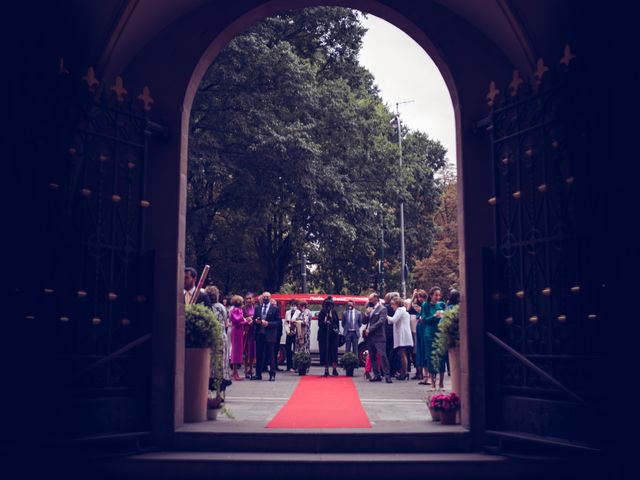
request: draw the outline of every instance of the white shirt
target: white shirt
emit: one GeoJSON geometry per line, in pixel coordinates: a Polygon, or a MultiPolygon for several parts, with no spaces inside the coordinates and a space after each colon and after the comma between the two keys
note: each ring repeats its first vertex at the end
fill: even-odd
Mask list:
{"type": "Polygon", "coordinates": [[[189,299],[193,298],[194,295],[196,290],[196,287],[194,286],[189,291],[182,289],[184,290],[183,293],[185,301],[185,303],[189,303],[187,301],[187,293],[189,293],[189,299]]]}
{"type": "Polygon", "coordinates": [[[405,307],[403,306],[399,306],[392,317],[388,317],[388,323],[393,325],[393,330],[394,348],[413,346],[413,339],[411,333],[410,320],[410,316],[405,307]]]}

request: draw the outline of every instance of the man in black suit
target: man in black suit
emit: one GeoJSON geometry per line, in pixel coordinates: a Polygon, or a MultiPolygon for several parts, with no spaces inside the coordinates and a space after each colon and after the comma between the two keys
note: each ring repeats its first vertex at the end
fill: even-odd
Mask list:
{"type": "Polygon", "coordinates": [[[369,354],[370,355],[374,377],[369,381],[376,382],[381,382],[380,368],[377,361],[377,355],[380,355],[380,363],[387,383],[392,383],[390,376],[390,368],[388,358],[386,352],[386,337],[387,311],[385,307],[381,304],[377,293],[372,293],[369,297],[369,302],[363,323],[367,325],[365,332],[369,354]]]}
{"type": "MultiPolygon", "coordinates": [[[[184,287],[183,292],[185,304],[190,304],[192,299],[195,294],[196,290],[196,284],[197,272],[194,268],[190,267],[186,267],[184,271],[184,287]]],[[[198,295],[196,303],[199,304],[203,304],[208,307],[212,308],[212,303],[207,293],[202,289],[201,289],[198,295]]]]}
{"type": "Polygon", "coordinates": [[[262,294],[262,305],[256,306],[253,318],[256,326],[256,374],[251,380],[262,380],[263,368],[268,361],[269,367],[269,381],[275,381],[276,371],[276,365],[274,351],[276,343],[280,340],[277,334],[277,329],[282,323],[278,307],[270,302],[271,295],[268,291],[262,294]]]}

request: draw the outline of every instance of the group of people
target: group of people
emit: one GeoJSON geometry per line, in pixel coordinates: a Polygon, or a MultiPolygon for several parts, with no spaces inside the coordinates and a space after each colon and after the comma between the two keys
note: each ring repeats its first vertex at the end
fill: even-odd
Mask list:
{"type": "MultiPolygon", "coordinates": [[[[439,365],[434,365],[432,357],[438,324],[442,319],[446,310],[459,303],[461,295],[455,290],[451,290],[447,304],[442,301],[442,290],[438,287],[433,287],[427,292],[423,290],[415,290],[411,299],[402,299],[398,292],[388,292],[382,300],[377,293],[370,293],[365,311],[361,312],[356,309],[353,302],[349,302],[341,320],[346,351],[358,352],[360,326],[366,326],[362,332],[368,353],[364,376],[372,382],[381,382],[383,375],[387,383],[393,383],[392,376],[399,380],[408,380],[411,363],[415,366],[416,372],[412,379],[418,379],[420,384],[436,386],[437,376],[440,375],[438,387],[444,388],[444,376],[447,359],[446,355],[439,365]]],[[[320,351],[320,363],[325,366],[324,376],[329,376],[329,363],[333,368],[332,375],[338,375],[337,369],[339,322],[331,297],[327,297],[318,316],[319,327],[318,336],[320,351]]]]}
{"type": "MultiPolygon", "coordinates": [[[[439,387],[443,389],[445,368],[447,364],[446,355],[439,365],[434,365],[432,355],[436,333],[446,310],[460,302],[460,295],[455,289],[450,292],[447,303],[442,301],[442,291],[438,286],[427,291],[415,289],[411,299],[403,299],[398,292],[388,292],[382,300],[377,293],[371,293],[363,313],[350,301],[340,318],[337,312],[332,297],[327,297],[318,316],[318,340],[321,365],[325,366],[324,375],[328,377],[330,365],[334,376],[340,375],[337,370],[339,335],[344,335],[345,351],[357,354],[361,330],[369,353],[365,367],[365,377],[372,382],[381,382],[383,377],[387,383],[392,383],[392,377],[401,380],[417,379],[420,384],[435,386],[439,375],[439,387]],[[409,376],[412,364],[415,368],[414,377],[409,376]]],[[[244,379],[261,380],[264,372],[269,372],[269,381],[275,381],[278,364],[277,359],[283,328],[285,334],[286,370],[293,371],[293,352],[310,352],[311,312],[305,302],[292,301],[287,309],[283,325],[279,309],[268,291],[259,296],[247,291],[245,297],[234,295],[224,302],[217,287],[209,286],[198,293],[197,302],[205,304],[215,310],[223,332],[223,358],[231,360],[223,363],[223,389],[233,381],[243,380],[238,370],[244,367],[244,379]]],[[[196,293],[196,269],[186,267],[184,283],[185,302],[189,302],[196,293]]]]}
{"type": "Polygon", "coordinates": [[[392,383],[391,376],[399,380],[417,379],[420,384],[435,386],[439,375],[438,387],[443,388],[445,369],[449,364],[446,354],[439,364],[435,365],[432,356],[439,324],[447,310],[460,303],[460,296],[457,290],[451,290],[447,303],[442,301],[442,290],[438,287],[432,287],[429,291],[415,290],[411,299],[402,299],[398,292],[389,292],[381,302],[377,294],[371,294],[363,320],[367,325],[363,333],[366,339],[369,353],[364,375],[372,381],[381,381],[383,374],[387,383],[392,383]],[[409,376],[412,363],[416,371],[413,377],[409,376]]]}
{"type": "MultiPolygon", "coordinates": [[[[269,381],[275,381],[276,372],[281,370],[277,367],[277,359],[281,336],[285,327],[287,335],[287,368],[292,371],[293,351],[310,351],[310,329],[312,315],[304,302],[296,303],[295,308],[287,312],[284,328],[278,306],[272,301],[270,292],[263,292],[260,296],[256,296],[251,292],[247,292],[245,296],[235,295],[231,296],[228,302],[224,302],[217,287],[210,285],[197,293],[197,302],[206,305],[214,310],[222,328],[223,358],[230,361],[223,361],[223,378],[221,383],[224,389],[234,380],[238,381],[243,380],[238,371],[244,366],[244,379],[263,380],[263,372],[269,372],[269,381]]],[[[190,303],[196,292],[196,281],[197,271],[190,267],[185,268],[184,289],[185,303],[190,303]]],[[[213,376],[216,369],[211,368],[213,376]]]]}

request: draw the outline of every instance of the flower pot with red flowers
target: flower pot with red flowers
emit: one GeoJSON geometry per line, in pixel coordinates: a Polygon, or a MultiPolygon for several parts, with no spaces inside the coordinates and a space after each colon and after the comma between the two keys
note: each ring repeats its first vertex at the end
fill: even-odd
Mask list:
{"type": "Polygon", "coordinates": [[[446,394],[442,393],[437,393],[432,391],[428,391],[426,398],[426,403],[433,421],[440,421],[440,406],[441,402],[440,397],[446,394]]]}
{"type": "Polygon", "coordinates": [[[460,399],[456,393],[452,392],[448,394],[441,393],[436,394],[431,398],[430,407],[439,413],[441,424],[448,425],[452,425],[456,424],[457,417],[457,413],[460,409],[460,399]]]}

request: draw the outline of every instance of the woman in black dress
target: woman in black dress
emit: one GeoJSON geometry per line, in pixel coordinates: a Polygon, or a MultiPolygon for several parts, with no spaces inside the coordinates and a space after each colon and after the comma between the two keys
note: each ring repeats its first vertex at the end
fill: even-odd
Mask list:
{"type": "Polygon", "coordinates": [[[328,365],[332,363],[333,369],[332,375],[338,376],[337,365],[338,338],[339,332],[339,320],[332,297],[328,296],[325,300],[322,308],[318,316],[318,339],[320,354],[320,363],[325,366],[324,376],[329,376],[328,365]]]}

